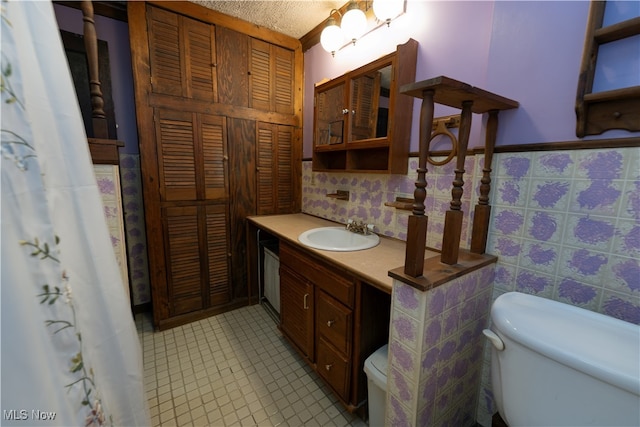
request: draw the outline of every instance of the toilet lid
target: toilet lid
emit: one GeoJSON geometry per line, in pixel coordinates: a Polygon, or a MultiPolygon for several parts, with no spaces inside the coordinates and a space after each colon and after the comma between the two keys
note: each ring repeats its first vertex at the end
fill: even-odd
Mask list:
{"type": "Polygon", "coordinates": [[[388,345],[385,345],[376,351],[370,358],[371,365],[383,375],[386,377],[387,373],[388,359],[388,345]]]}

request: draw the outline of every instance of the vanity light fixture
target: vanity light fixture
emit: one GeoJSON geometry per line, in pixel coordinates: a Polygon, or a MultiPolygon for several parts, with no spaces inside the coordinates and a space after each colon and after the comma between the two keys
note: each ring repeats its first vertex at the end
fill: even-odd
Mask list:
{"type": "Polygon", "coordinates": [[[335,58],[335,53],[347,44],[351,43],[355,46],[357,40],[386,23],[389,27],[391,21],[405,12],[405,0],[368,0],[362,1],[354,0],[350,0],[343,16],[338,9],[332,9],[326,22],[326,26],[322,31],[320,38],[320,42],[324,50],[331,53],[335,58]],[[378,25],[369,26],[367,15],[370,8],[372,8],[378,25]],[[333,16],[337,13],[341,20],[340,25],[333,16]],[[365,10],[360,9],[360,3],[364,3],[365,10]]]}
{"type": "Polygon", "coordinates": [[[387,24],[387,26],[390,26],[391,21],[402,13],[404,8],[404,0],[373,0],[373,11],[377,19],[387,24]]]}
{"type": "Polygon", "coordinates": [[[335,19],[333,17],[334,12],[340,14],[338,10],[332,8],[329,18],[325,27],[322,32],[320,41],[323,49],[335,56],[335,52],[341,48],[344,42],[344,38],[342,30],[335,19]]]}
{"type": "Polygon", "coordinates": [[[355,0],[351,0],[348,5],[345,13],[342,19],[341,27],[344,33],[346,39],[351,41],[355,45],[356,41],[364,34],[367,29],[367,19],[365,13],[359,8],[358,4],[355,0]]]}

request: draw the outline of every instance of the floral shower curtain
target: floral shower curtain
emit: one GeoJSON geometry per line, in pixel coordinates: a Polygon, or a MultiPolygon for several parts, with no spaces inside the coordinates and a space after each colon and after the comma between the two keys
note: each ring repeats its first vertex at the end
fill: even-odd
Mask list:
{"type": "Polygon", "coordinates": [[[1,425],[149,425],[149,416],[143,388],[141,349],[118,267],[110,242],[79,109],[51,3],[39,1],[2,1],[1,106],[1,240],[2,244],[1,283],[1,425]]]}

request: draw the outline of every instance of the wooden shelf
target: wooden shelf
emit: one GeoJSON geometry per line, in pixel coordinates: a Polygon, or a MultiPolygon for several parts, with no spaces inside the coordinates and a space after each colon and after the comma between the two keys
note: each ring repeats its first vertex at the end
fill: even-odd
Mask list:
{"type": "Polygon", "coordinates": [[[518,102],[484,90],[445,76],[441,76],[430,79],[405,85],[400,88],[400,93],[422,99],[425,91],[430,90],[434,90],[434,102],[462,110],[462,103],[466,101],[474,101],[470,111],[480,114],[488,112],[492,110],[504,110],[516,108],[520,105],[518,102]]]}

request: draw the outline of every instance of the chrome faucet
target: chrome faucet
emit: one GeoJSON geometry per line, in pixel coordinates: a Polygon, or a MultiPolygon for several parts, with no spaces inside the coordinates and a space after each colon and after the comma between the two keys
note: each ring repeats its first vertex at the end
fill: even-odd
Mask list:
{"type": "Polygon", "coordinates": [[[367,235],[373,231],[375,225],[365,223],[362,221],[349,219],[346,226],[346,229],[352,232],[360,234],[367,235]]]}

